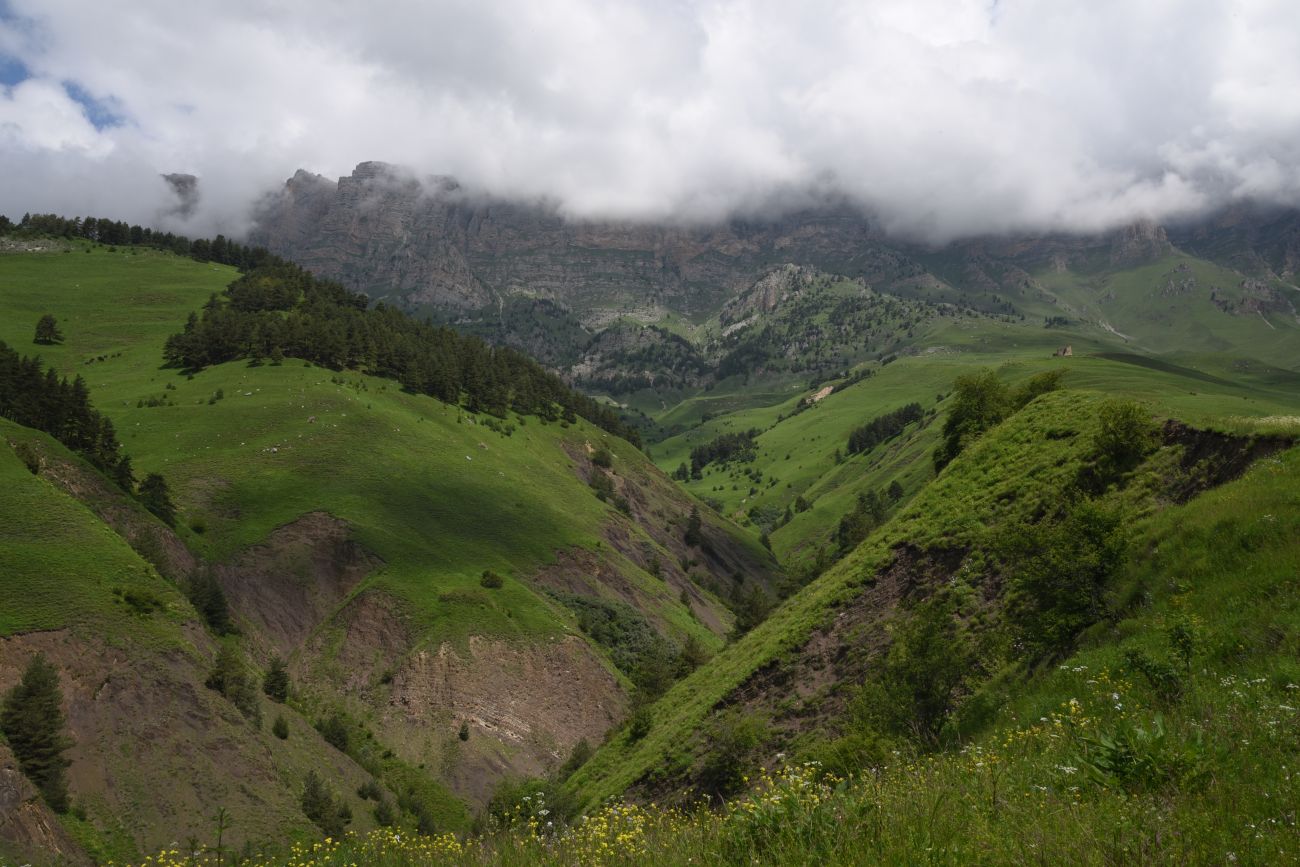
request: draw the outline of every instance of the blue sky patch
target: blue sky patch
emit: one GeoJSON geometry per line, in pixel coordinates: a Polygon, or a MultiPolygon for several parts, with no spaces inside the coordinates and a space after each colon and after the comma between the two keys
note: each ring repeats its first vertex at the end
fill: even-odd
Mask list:
{"type": "Polygon", "coordinates": [[[120,114],[114,111],[110,100],[98,100],[76,82],[70,81],[63,81],[63,87],[69,96],[82,106],[88,120],[99,130],[111,127],[120,126],[125,123],[125,118],[120,114]]]}
{"type": "Polygon", "coordinates": [[[0,86],[12,86],[25,80],[31,76],[25,65],[16,58],[0,53],[0,86]]]}

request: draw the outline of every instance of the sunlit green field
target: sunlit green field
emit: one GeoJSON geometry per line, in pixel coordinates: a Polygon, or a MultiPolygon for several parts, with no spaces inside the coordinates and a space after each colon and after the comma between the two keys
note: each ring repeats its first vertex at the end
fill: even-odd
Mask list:
{"type": "MultiPolygon", "coordinates": [[[[272,530],[310,511],[325,511],[350,523],[355,538],[384,561],[372,584],[407,602],[407,614],[445,641],[471,634],[539,636],[572,630],[570,614],[517,579],[553,559],[557,551],[572,546],[594,547],[612,508],[596,499],[573,471],[563,449],[605,440],[620,460],[641,461],[635,450],[584,422],[562,427],[513,417],[510,437],[487,429],[472,416],[429,398],[405,394],[394,383],[354,373],[339,373],[289,360],[280,365],[225,364],[191,376],[162,366],[162,345],[208,297],[234,279],[234,270],[144,250],[110,252],[105,248],[77,245],[68,253],[0,255],[0,338],[21,352],[38,354],[69,376],[83,375],[97,407],[111,418],[139,476],[155,470],[166,475],[181,508],[181,531],[198,551],[219,559],[263,539],[272,530]],[[66,340],[61,345],[37,346],[31,341],[36,319],[47,311],[57,318],[66,340]],[[477,585],[484,568],[507,576],[505,588],[488,594],[477,585]]],[[[660,598],[667,617],[684,630],[707,634],[663,582],[632,572],[647,598],[660,598]]]]}

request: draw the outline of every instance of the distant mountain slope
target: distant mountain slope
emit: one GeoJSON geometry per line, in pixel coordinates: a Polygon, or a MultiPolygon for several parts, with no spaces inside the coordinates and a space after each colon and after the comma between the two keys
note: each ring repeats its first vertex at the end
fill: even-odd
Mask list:
{"type": "Polygon", "coordinates": [[[884,284],[918,268],[905,254],[882,245],[870,224],[847,209],[797,216],[776,223],[738,222],[716,227],[685,227],[567,221],[553,205],[490,198],[468,192],[448,178],[420,179],[395,166],[368,161],[337,182],[301,171],[265,201],[250,239],[323,274],[338,278],[376,298],[472,310],[518,294],[554,299],[577,312],[586,324],[601,325],[620,312],[639,311],[643,318],[657,318],[656,310],[667,309],[695,315],[717,309],[731,294],[747,286],[769,264],[796,260],[884,284]]]}
{"type": "Polygon", "coordinates": [[[553,203],[506,200],[468,191],[450,178],[422,178],[383,163],[362,163],[351,175],[335,181],[301,171],[263,202],[251,239],[372,296],[462,325],[499,343],[522,347],[571,379],[647,415],[646,435],[657,438],[676,430],[676,404],[705,394],[734,375],[766,380],[768,392],[788,386],[793,377],[830,378],[866,359],[952,347],[955,330],[916,326],[942,317],[976,316],[1025,326],[990,337],[1025,343],[1045,338],[1146,354],[1217,354],[1295,370],[1300,304],[1294,269],[1300,258],[1300,223],[1296,213],[1243,205],[1193,223],[1165,226],[1142,222],[1101,234],[971,238],[933,248],[886,236],[862,213],[837,204],[797,213],[708,226],[634,224],[567,220],[553,203]],[[890,297],[918,307],[899,314],[872,308],[890,297]],[[844,295],[854,285],[863,298],[844,295]]]}

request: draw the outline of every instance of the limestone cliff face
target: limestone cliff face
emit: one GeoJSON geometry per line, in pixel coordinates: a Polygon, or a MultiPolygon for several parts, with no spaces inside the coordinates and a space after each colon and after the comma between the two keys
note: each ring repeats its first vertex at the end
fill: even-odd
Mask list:
{"type": "Polygon", "coordinates": [[[454,309],[480,308],[516,294],[553,299],[596,323],[607,312],[664,307],[684,312],[715,309],[733,294],[748,287],[768,265],[792,261],[866,277],[871,282],[890,282],[903,274],[922,270],[905,255],[884,245],[866,218],[844,210],[809,213],[766,223],[732,222],[710,227],[567,221],[552,203],[511,201],[470,194],[448,178],[419,178],[398,168],[380,163],[361,163],[350,176],[334,181],[300,171],[262,204],[251,240],[376,297],[454,309]]]}

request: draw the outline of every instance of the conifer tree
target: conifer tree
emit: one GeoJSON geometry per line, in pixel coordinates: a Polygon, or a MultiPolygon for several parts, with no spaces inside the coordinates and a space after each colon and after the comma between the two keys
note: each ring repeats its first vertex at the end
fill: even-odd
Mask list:
{"type": "Polygon", "coordinates": [[[684,535],[684,540],[687,545],[693,547],[698,546],[702,543],[701,528],[702,523],[699,513],[698,506],[693,506],[689,517],[684,535]]]}
{"type": "Polygon", "coordinates": [[[264,693],[272,700],[283,703],[288,699],[289,677],[285,664],[279,656],[275,656],[271,661],[269,668],[264,678],[263,685],[264,693]]]}
{"type": "Polygon", "coordinates": [[[61,706],[62,698],[57,671],[41,654],[37,654],[28,665],[20,682],[6,694],[0,713],[0,726],[22,770],[41,793],[48,806],[57,812],[65,812],[69,806],[65,770],[69,763],[62,755],[71,744],[64,732],[65,720],[61,706]]]}
{"type": "Polygon", "coordinates": [[[139,485],[138,498],[142,504],[152,513],[170,526],[175,526],[175,506],[171,499],[168,486],[164,478],[159,473],[149,473],[139,485]]]}
{"type": "Polygon", "coordinates": [[[63,341],[64,337],[57,325],[57,321],[53,315],[47,313],[38,320],[35,331],[35,343],[49,345],[63,341]]]}

